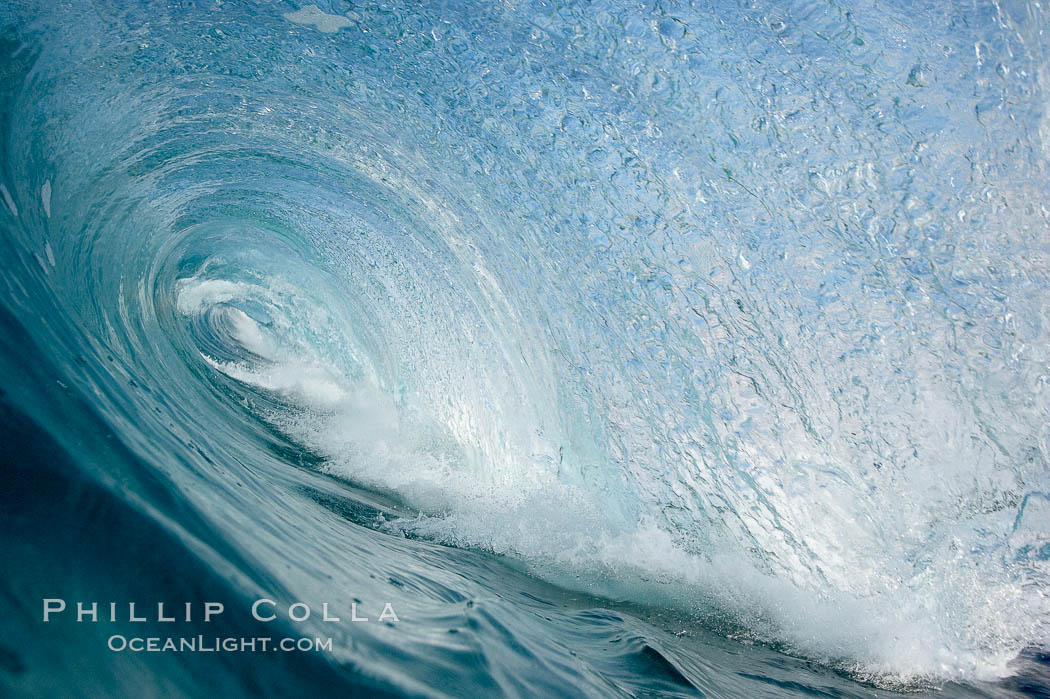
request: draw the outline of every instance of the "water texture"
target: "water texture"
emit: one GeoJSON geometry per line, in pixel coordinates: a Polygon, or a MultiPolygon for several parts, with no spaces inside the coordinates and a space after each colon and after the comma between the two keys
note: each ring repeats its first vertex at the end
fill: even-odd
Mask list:
{"type": "Polygon", "coordinates": [[[189,694],[352,690],[405,695],[880,696],[903,690],[969,697],[1047,691],[1050,599],[1050,9],[1041,2],[397,2],[7,0],[0,8],[0,396],[5,490],[0,685],[15,693],[132,692],[189,694]],[[252,601],[356,601],[374,615],[392,601],[400,622],[336,626],[281,620],[294,632],[333,635],[331,654],[270,657],[132,656],[105,649],[111,627],[38,623],[41,597],[252,601]]]}

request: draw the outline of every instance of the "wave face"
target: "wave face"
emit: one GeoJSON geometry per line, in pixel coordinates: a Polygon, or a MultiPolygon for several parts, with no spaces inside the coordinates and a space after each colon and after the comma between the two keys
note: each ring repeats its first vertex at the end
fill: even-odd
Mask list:
{"type": "MultiPolygon", "coordinates": [[[[655,609],[883,684],[974,682],[1007,676],[1018,652],[1050,643],[1050,115],[1050,17],[1043,3],[763,2],[705,4],[402,3],[39,3],[29,0],[0,7],[4,152],[0,173],[3,305],[62,387],[204,526],[192,536],[158,499],[132,489],[117,462],[87,458],[75,422],[53,421],[42,388],[7,395],[70,452],[75,467],[183,542],[203,541],[212,568],[301,594],[335,588],[406,600],[403,616],[443,623],[432,592],[377,582],[412,563],[463,599],[491,593],[479,577],[465,584],[435,551],[487,550],[556,585],[655,609]],[[339,518],[303,493],[342,482],[400,503],[366,528],[339,518]]],[[[368,630],[346,660],[360,665],[389,638],[368,630]]],[[[426,624],[419,622],[405,658],[425,667],[426,624]]],[[[525,612],[507,610],[472,627],[480,639],[525,612]]]]}

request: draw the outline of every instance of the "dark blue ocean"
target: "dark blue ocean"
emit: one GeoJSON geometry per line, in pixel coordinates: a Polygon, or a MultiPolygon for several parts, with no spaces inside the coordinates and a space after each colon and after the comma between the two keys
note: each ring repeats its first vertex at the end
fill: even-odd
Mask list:
{"type": "Polygon", "coordinates": [[[1050,9],[1044,0],[820,0],[660,1],[0,0],[0,696],[810,697],[1011,697],[1050,696],[1050,9]]]}

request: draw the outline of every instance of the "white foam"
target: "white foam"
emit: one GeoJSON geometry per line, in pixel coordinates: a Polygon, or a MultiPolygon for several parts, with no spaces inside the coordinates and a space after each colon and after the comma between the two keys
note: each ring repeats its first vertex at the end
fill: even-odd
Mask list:
{"type": "Polygon", "coordinates": [[[594,495],[556,479],[544,465],[520,464],[519,471],[491,470],[470,462],[468,451],[448,438],[448,430],[396,405],[392,399],[373,386],[355,386],[329,366],[282,359],[265,368],[209,362],[229,376],[279,394],[301,406],[304,412],[267,416],[288,433],[327,458],[327,471],[356,483],[392,491],[421,512],[418,518],[388,523],[388,530],[409,532],[449,545],[479,548],[520,558],[539,574],[560,583],[615,597],[627,596],[676,607],[688,613],[717,609],[742,625],[757,639],[782,643],[797,652],[843,667],[874,681],[893,684],[951,680],[993,679],[1008,674],[1008,664],[1020,649],[1015,640],[1033,632],[1031,628],[1005,637],[997,614],[1013,621],[1021,617],[1024,601],[1007,579],[994,584],[990,576],[960,575],[957,580],[936,579],[934,591],[912,586],[865,595],[827,589],[809,589],[759,571],[746,557],[717,552],[709,556],[688,552],[650,517],[626,525],[609,516],[594,495]],[[972,621],[984,617],[984,629],[972,621]]]}
{"type": "Polygon", "coordinates": [[[245,349],[263,358],[271,359],[275,357],[276,349],[273,339],[268,336],[256,322],[240,309],[233,308],[229,310],[227,317],[229,318],[232,324],[234,337],[245,349]]]}
{"type": "Polygon", "coordinates": [[[303,363],[285,362],[266,367],[257,367],[247,363],[222,362],[205,355],[201,355],[209,365],[234,379],[283,396],[311,409],[322,409],[337,405],[346,399],[346,393],[340,381],[324,367],[303,363]]]}
{"type": "Polygon", "coordinates": [[[212,280],[192,278],[178,280],[176,287],[176,308],[180,314],[189,315],[212,305],[251,297],[253,293],[262,291],[261,287],[241,282],[234,282],[223,280],[212,280]]]}
{"type": "MultiPolygon", "coordinates": [[[[820,585],[812,572],[798,567],[796,576],[762,570],[746,550],[730,545],[689,546],[682,536],[644,512],[632,519],[615,506],[624,493],[567,482],[540,449],[533,455],[508,441],[494,462],[489,451],[469,441],[479,415],[511,416],[454,402],[468,400],[467,390],[429,398],[446,401],[443,419],[423,405],[395,397],[376,382],[346,375],[296,334],[297,324],[282,313],[305,310],[305,303],[270,309],[281,319],[276,336],[239,309],[228,310],[233,341],[256,356],[243,362],[223,362],[205,356],[208,365],[234,379],[278,395],[298,408],[263,416],[326,459],[326,470],[355,483],[395,492],[404,503],[421,511],[417,518],[387,523],[387,529],[423,536],[446,544],[484,549],[519,558],[538,574],[566,586],[673,607],[702,617],[716,610],[756,639],[771,641],[883,684],[992,679],[1009,674],[1009,663],[1030,640],[1046,637],[1047,599],[1035,599],[991,556],[976,560],[967,553],[982,544],[972,533],[1011,525],[994,512],[924,546],[928,561],[911,563],[883,556],[864,568],[852,564],[855,557],[836,550],[864,527],[849,527],[851,495],[850,484],[832,479],[803,481],[776,484],[788,499],[775,504],[780,515],[823,530],[809,539],[813,546],[826,544],[822,559],[841,562],[842,568],[827,567],[820,585]]],[[[251,297],[288,303],[272,286],[193,279],[180,282],[178,308],[188,313],[251,297]]],[[[1041,542],[1043,501],[1028,508],[1032,526],[1018,526],[1017,549],[1041,542]]],[[[783,532],[770,525],[766,550],[785,550],[774,538],[783,532]]],[[[864,551],[881,551],[868,540],[851,542],[864,551]]],[[[906,486],[921,489],[921,480],[906,486]]]]}

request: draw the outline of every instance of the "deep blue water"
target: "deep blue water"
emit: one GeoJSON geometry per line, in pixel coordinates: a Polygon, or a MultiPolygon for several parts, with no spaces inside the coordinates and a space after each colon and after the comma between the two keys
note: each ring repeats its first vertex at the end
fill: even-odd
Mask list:
{"type": "Polygon", "coordinates": [[[410,696],[1014,696],[1050,693],[1050,67],[1050,8],[1038,2],[398,2],[5,0],[0,6],[0,431],[3,470],[0,686],[6,696],[355,694],[410,696]],[[331,649],[306,652],[141,652],[110,650],[113,636],[331,638],[331,649]],[[191,620],[131,622],[128,605],[194,609],[191,620]],[[118,603],[117,619],[76,622],[75,602],[118,603]],[[251,605],[273,599],[277,620],[253,619],[251,605]],[[63,599],[69,608],[44,623],[44,599],[63,599]],[[224,605],[217,619],[200,618],[206,601],[224,605]],[[311,609],[308,620],[288,618],[297,601],[311,609]],[[325,602],[341,622],[322,621],[325,602]]]}

